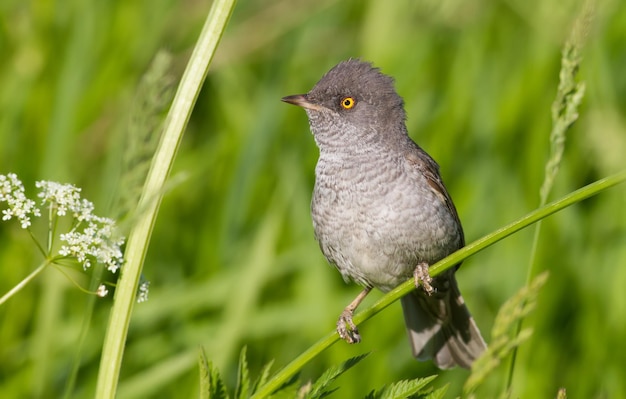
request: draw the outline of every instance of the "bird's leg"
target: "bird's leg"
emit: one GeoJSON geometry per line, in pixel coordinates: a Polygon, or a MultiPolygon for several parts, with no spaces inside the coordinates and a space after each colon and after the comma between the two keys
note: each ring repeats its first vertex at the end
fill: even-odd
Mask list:
{"type": "Polygon", "coordinates": [[[350,344],[359,343],[361,340],[358,330],[352,319],[355,310],[371,290],[371,287],[366,287],[344,310],[341,314],[337,322],[337,331],[340,337],[350,344]]]}
{"type": "Polygon", "coordinates": [[[432,278],[429,273],[429,267],[428,263],[424,262],[419,262],[414,271],[414,276],[415,284],[416,288],[419,288],[420,283],[424,291],[429,295],[433,294],[434,290],[431,284],[432,278]]]}

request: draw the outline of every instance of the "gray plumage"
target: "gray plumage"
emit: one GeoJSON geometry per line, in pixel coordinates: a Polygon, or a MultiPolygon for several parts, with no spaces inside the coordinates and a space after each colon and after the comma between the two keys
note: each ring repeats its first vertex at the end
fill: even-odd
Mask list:
{"type": "MultiPolygon", "coordinates": [[[[334,66],[308,94],[285,97],[285,101],[305,108],[313,135],[321,153],[315,171],[316,178],[311,207],[315,236],[325,257],[338,269],[346,281],[351,280],[366,287],[374,287],[387,292],[413,276],[418,264],[431,265],[465,245],[463,231],[455,208],[441,180],[437,163],[408,136],[402,99],[395,91],[393,80],[368,63],[352,59],[334,66]]],[[[429,295],[420,288],[401,299],[410,342],[415,356],[421,360],[432,359],[439,368],[447,368],[457,365],[468,368],[486,346],[460,295],[454,276],[453,269],[433,279],[434,295],[429,295]]],[[[349,318],[359,301],[350,309],[349,318]]],[[[356,334],[356,343],[361,338],[356,334]]]]}

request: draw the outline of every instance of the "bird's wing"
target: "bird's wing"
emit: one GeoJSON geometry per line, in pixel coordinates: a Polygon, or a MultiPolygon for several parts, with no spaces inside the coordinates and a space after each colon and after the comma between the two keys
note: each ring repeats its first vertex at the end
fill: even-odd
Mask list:
{"type": "Polygon", "coordinates": [[[439,174],[439,165],[424,151],[415,144],[419,151],[410,151],[406,153],[406,157],[410,165],[418,170],[424,178],[438,198],[446,205],[450,212],[457,222],[461,240],[461,247],[465,245],[464,236],[457,210],[439,174]]]}

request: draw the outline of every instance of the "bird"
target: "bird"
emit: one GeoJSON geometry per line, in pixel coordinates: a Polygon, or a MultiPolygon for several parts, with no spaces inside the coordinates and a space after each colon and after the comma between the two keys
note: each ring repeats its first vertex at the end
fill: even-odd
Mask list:
{"type": "Polygon", "coordinates": [[[338,64],[328,71],[308,93],[283,97],[282,101],[304,108],[314,140],[319,150],[319,157],[315,169],[315,180],[311,203],[311,213],[315,238],[328,262],[336,267],[346,282],[353,281],[365,288],[344,310],[337,321],[337,331],[340,337],[349,343],[360,343],[361,336],[352,318],[357,307],[374,287],[386,293],[412,277],[417,288],[400,299],[413,356],[420,360],[432,360],[439,369],[447,369],[457,366],[468,368],[486,349],[486,344],[460,293],[454,275],[460,264],[431,279],[428,267],[464,246],[464,234],[457,211],[439,173],[439,166],[408,134],[403,99],[396,91],[393,79],[367,61],[351,58],[338,64]]]}

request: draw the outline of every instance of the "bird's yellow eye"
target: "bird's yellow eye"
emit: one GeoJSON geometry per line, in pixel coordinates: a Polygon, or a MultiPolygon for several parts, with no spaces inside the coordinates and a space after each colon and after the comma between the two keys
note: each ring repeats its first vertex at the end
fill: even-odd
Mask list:
{"type": "Polygon", "coordinates": [[[345,97],[341,100],[340,104],[342,108],[346,109],[350,109],[354,107],[356,103],[356,100],[352,97],[345,97]]]}

